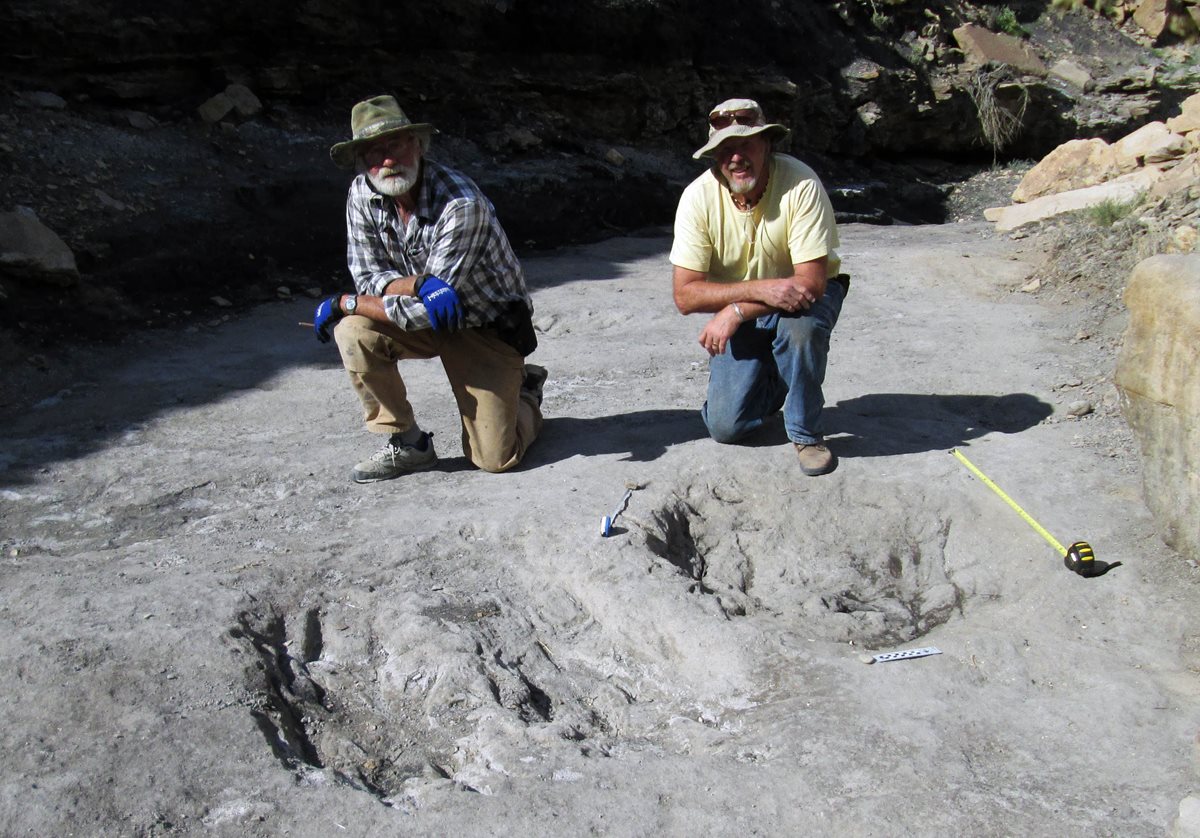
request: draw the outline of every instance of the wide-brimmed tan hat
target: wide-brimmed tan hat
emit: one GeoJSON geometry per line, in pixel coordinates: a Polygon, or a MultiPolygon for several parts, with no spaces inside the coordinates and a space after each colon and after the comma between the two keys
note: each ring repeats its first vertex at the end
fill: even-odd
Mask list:
{"type": "Polygon", "coordinates": [[[380,138],[404,132],[416,132],[428,135],[438,133],[437,129],[429,123],[412,123],[392,95],[381,95],[359,102],[353,107],[351,117],[352,139],[331,146],[330,156],[334,163],[342,168],[353,168],[358,150],[363,145],[380,138]]]}
{"type": "Polygon", "coordinates": [[[755,100],[734,98],[724,101],[713,108],[709,113],[709,135],[707,143],[692,156],[697,159],[712,155],[718,146],[728,139],[752,136],[763,133],[768,133],[768,138],[774,141],[782,140],[790,135],[790,130],[781,124],[773,123],[766,123],[761,108],[755,100]]]}

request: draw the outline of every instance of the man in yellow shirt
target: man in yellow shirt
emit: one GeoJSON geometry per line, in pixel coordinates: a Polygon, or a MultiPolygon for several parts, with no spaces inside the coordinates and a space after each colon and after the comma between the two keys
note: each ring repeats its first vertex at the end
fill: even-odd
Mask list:
{"type": "Polygon", "coordinates": [[[686,187],[677,210],[672,251],[674,301],[682,314],[711,313],[698,338],[710,357],[710,379],[702,415],[712,437],[722,443],[734,443],[762,426],[766,418],[782,408],[785,431],[796,448],[803,473],[812,476],[830,473],[838,462],[824,442],[822,422],[824,380],[831,333],[839,316],[850,278],[840,273],[837,229],[829,198],[813,169],[773,147],[790,133],[784,126],[766,122],[758,103],[748,99],[729,99],[709,113],[709,140],[693,157],[713,159],[712,167],[686,187]]]}

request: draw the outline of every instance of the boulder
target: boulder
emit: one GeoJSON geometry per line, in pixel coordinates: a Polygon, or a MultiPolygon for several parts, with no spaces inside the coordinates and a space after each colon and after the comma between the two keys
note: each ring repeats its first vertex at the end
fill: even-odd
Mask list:
{"type": "Polygon", "coordinates": [[[227,86],[224,92],[238,116],[247,119],[258,115],[263,110],[263,105],[257,96],[244,84],[234,83],[227,86]]]}
{"type": "Polygon", "coordinates": [[[1099,184],[1120,174],[1114,149],[1102,139],[1072,140],[1057,147],[1025,174],[1012,196],[1014,203],[1023,203],[1040,197],[1099,184]]]}
{"type": "Polygon", "coordinates": [[[965,54],[967,67],[984,66],[990,63],[1005,64],[1021,72],[1040,77],[1046,77],[1048,71],[1045,65],[1028,44],[1018,38],[1000,33],[995,33],[983,27],[972,24],[966,24],[953,30],[953,37],[965,54]]]}
{"type": "Polygon", "coordinates": [[[1113,147],[1118,164],[1124,169],[1132,169],[1145,163],[1159,162],[1180,157],[1186,152],[1187,143],[1184,137],[1169,130],[1165,123],[1157,120],[1146,124],[1114,143],[1113,147]]]}
{"type": "Polygon", "coordinates": [[[197,111],[202,120],[208,124],[217,124],[235,109],[233,102],[223,91],[211,97],[198,107],[197,111]]]}
{"type": "Polygon", "coordinates": [[[61,286],[70,286],[78,281],[79,275],[74,254],[58,235],[42,223],[31,209],[19,206],[14,212],[0,213],[0,273],[22,280],[29,280],[61,286]]]}
{"type": "Polygon", "coordinates": [[[1056,62],[1049,70],[1050,77],[1061,81],[1079,91],[1087,91],[1094,86],[1092,77],[1089,71],[1077,62],[1067,59],[1063,59],[1056,62]]]}
{"type": "Polygon", "coordinates": [[[246,86],[238,83],[234,83],[227,86],[225,90],[205,101],[197,110],[202,119],[209,124],[216,124],[233,114],[244,120],[257,115],[262,111],[262,103],[254,93],[246,86]]]}
{"type": "Polygon", "coordinates": [[[1133,18],[1134,22],[1143,29],[1151,39],[1157,40],[1166,32],[1170,16],[1171,0],[1143,0],[1134,11],[1133,18]]]}
{"type": "Polygon", "coordinates": [[[1180,115],[1166,120],[1166,127],[1172,132],[1183,135],[1200,130],[1200,93],[1196,93],[1182,102],[1180,115]]]}
{"type": "Polygon", "coordinates": [[[1113,380],[1119,392],[1122,412],[1135,434],[1141,450],[1145,499],[1164,542],[1186,557],[1200,560],[1200,367],[1196,363],[1197,336],[1200,332],[1200,255],[1156,255],[1136,265],[1123,297],[1130,317],[1113,380]]]}
{"type": "Polygon", "coordinates": [[[1173,40],[1194,40],[1197,32],[1200,28],[1200,15],[1193,4],[1176,0],[1142,0],[1133,14],[1133,19],[1155,43],[1163,43],[1173,40]]]}
{"type": "Polygon", "coordinates": [[[1200,190],[1200,153],[1192,152],[1183,158],[1177,165],[1165,170],[1149,191],[1150,197],[1158,199],[1164,199],[1173,195],[1188,195],[1190,190],[1193,196],[1200,190]]]}
{"type": "Polygon", "coordinates": [[[989,221],[995,222],[997,230],[1006,231],[1059,214],[1085,209],[1109,201],[1125,203],[1139,199],[1143,194],[1150,190],[1163,173],[1157,169],[1150,167],[1127,174],[1101,184],[1040,197],[1026,203],[984,210],[984,217],[989,221]]]}
{"type": "Polygon", "coordinates": [[[35,91],[18,95],[18,101],[29,107],[51,110],[64,110],[68,107],[66,100],[54,93],[47,91],[35,91]]]}

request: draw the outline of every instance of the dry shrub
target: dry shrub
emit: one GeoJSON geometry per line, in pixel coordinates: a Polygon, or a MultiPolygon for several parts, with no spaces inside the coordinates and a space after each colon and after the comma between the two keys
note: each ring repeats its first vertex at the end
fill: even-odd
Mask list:
{"type": "Polygon", "coordinates": [[[983,137],[993,150],[993,163],[1000,151],[1009,145],[1020,133],[1029,99],[1028,90],[1022,85],[1016,84],[1008,86],[1018,91],[1014,102],[1004,102],[998,94],[1002,85],[1011,79],[1009,70],[1002,66],[980,68],[973,76],[968,87],[968,92],[976,109],[983,137]]]}

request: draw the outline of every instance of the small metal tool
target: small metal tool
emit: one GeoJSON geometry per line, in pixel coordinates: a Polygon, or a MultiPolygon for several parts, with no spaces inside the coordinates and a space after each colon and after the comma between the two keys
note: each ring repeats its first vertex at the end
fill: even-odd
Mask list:
{"type": "Polygon", "coordinates": [[[629,500],[632,495],[633,489],[629,487],[618,505],[611,514],[602,517],[601,528],[601,537],[608,537],[611,533],[612,527],[615,520],[625,509],[629,500]]]}

